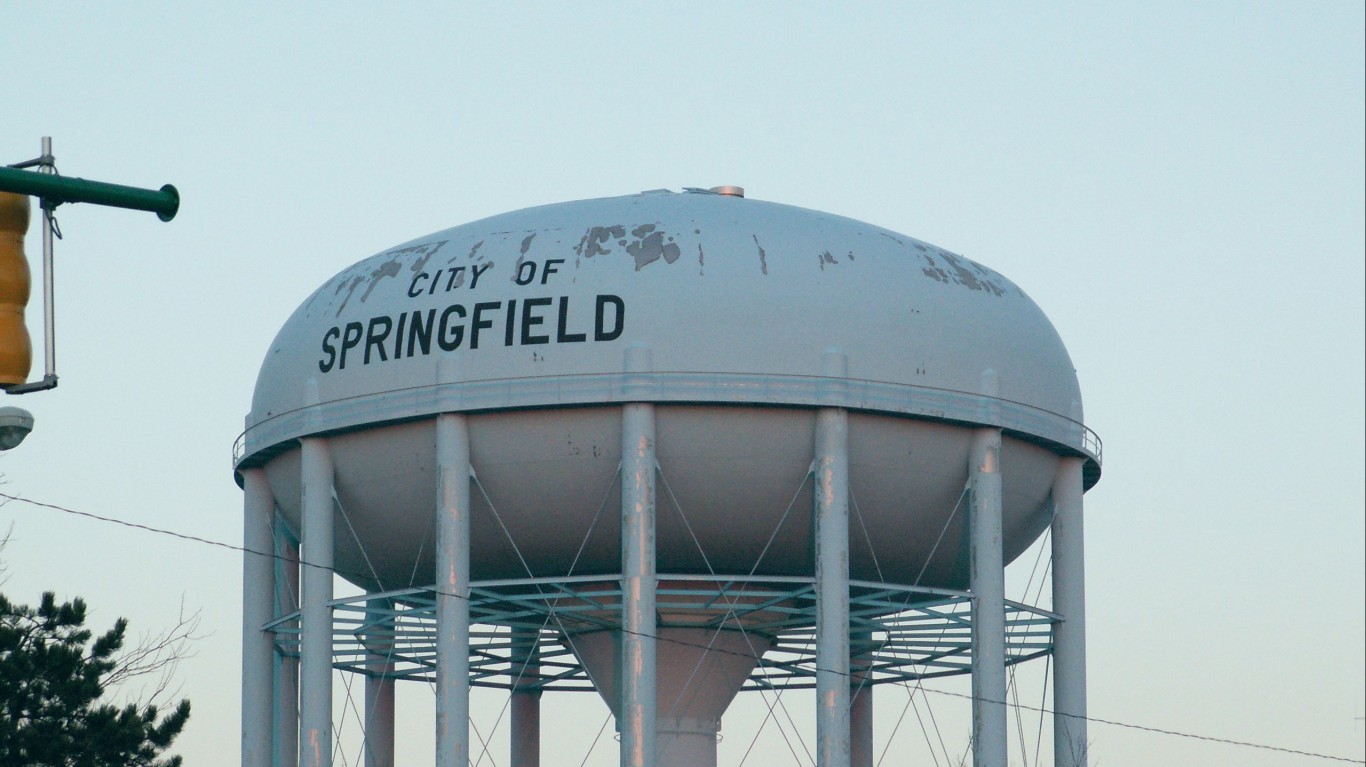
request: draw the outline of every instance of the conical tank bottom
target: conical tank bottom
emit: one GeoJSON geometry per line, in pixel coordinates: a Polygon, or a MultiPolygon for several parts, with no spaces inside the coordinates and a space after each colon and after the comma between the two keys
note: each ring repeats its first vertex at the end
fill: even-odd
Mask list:
{"type": "MultiPolygon", "coordinates": [[[[656,763],[658,767],[714,767],[717,763],[717,739],[723,714],[772,642],[759,634],[700,628],[662,628],[656,634],[656,763]]],[[[615,717],[620,721],[620,691],[621,645],[619,632],[598,631],[573,635],[571,647],[615,717]]]]}

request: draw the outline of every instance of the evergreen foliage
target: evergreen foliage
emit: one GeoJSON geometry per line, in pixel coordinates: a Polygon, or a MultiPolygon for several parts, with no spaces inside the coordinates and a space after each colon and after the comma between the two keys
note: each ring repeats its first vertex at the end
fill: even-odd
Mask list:
{"type": "Polygon", "coordinates": [[[85,627],[86,605],[80,598],[59,605],[51,592],[44,594],[38,609],[16,604],[0,594],[0,765],[7,767],[180,767],[180,756],[160,757],[188,722],[190,701],[182,699],[172,712],[163,713],[153,703],[117,705],[101,701],[112,675],[117,676],[119,654],[124,646],[127,621],[120,618],[109,631],[97,637],[85,627]]]}

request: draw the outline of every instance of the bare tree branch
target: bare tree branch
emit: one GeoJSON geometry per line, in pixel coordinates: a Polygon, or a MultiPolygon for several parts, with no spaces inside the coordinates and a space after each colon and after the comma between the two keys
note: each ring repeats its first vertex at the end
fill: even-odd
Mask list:
{"type": "Polygon", "coordinates": [[[120,653],[115,666],[105,678],[106,689],[111,691],[122,687],[132,680],[152,676],[151,682],[142,686],[132,695],[125,689],[119,691],[122,697],[132,697],[145,706],[155,705],[165,697],[174,698],[179,690],[168,692],[179,664],[182,660],[193,657],[192,644],[203,637],[196,633],[201,622],[201,610],[187,615],[182,597],[176,623],[161,631],[143,633],[135,646],[120,653]]]}

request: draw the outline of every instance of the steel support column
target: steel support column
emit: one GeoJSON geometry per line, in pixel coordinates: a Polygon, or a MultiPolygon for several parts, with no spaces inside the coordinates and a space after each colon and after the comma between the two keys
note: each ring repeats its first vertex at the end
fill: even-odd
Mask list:
{"type": "Polygon", "coordinates": [[[470,753],[469,729],[470,525],[471,521],[470,448],[467,418],[462,414],[442,414],[436,421],[436,443],[438,467],[436,572],[437,652],[436,688],[436,767],[467,767],[470,753]]]}
{"type": "Polygon", "coordinates": [[[975,767],[1006,767],[1007,741],[1004,597],[1004,575],[1002,529],[1002,490],[1000,468],[1001,431],[995,427],[976,430],[970,455],[969,476],[970,499],[970,540],[972,619],[973,750],[975,767]]]}
{"type": "Polygon", "coordinates": [[[513,629],[512,634],[512,674],[514,678],[510,695],[510,767],[540,767],[540,704],[541,690],[535,685],[540,673],[538,640],[540,631],[535,629],[513,629]]]}
{"type": "MultiPolygon", "coordinates": [[[[873,747],[873,685],[869,676],[870,652],[855,652],[851,658],[850,697],[850,767],[874,767],[873,747]]],[[[851,632],[851,644],[856,643],[862,648],[870,647],[873,635],[867,631],[851,632]]]]}
{"type": "Polygon", "coordinates": [[[816,614],[817,767],[849,767],[850,760],[849,525],[849,504],[848,414],[843,408],[821,408],[816,413],[814,470],[815,474],[814,509],[816,614]]]}
{"type": "Polygon", "coordinates": [[[865,684],[861,688],[856,685],[851,690],[850,717],[850,767],[874,767],[873,742],[873,697],[874,689],[871,684],[865,684]]]}
{"type": "Polygon", "coordinates": [[[1053,610],[1062,616],[1062,621],[1055,625],[1053,659],[1055,764],[1059,767],[1085,767],[1087,763],[1087,708],[1083,515],[1083,459],[1075,457],[1062,458],[1052,489],[1054,513],[1051,530],[1053,567],[1052,576],[1053,610]]]}
{"type": "MultiPolygon", "coordinates": [[[[364,702],[365,735],[364,739],[365,767],[394,767],[395,696],[393,670],[391,629],[387,627],[376,630],[366,641],[370,651],[367,658],[367,674],[365,679],[364,702]]],[[[393,600],[371,600],[367,605],[367,623],[372,626],[383,625],[384,619],[392,612],[393,600]]]]}
{"type": "Polygon", "coordinates": [[[262,468],[243,471],[244,501],[242,640],[241,760],[243,767],[257,767],[271,764],[274,741],[274,633],[262,629],[274,616],[274,545],[275,501],[262,468]]]}
{"type": "Polygon", "coordinates": [[[622,437],[622,616],[620,759],[622,767],[653,767],[656,758],[657,694],[656,626],[655,485],[656,459],[654,406],[646,403],[630,403],[623,406],[622,437]]]}
{"type": "Polygon", "coordinates": [[[332,618],[330,603],[333,596],[334,535],[333,484],[333,469],[328,441],[321,438],[304,438],[302,442],[302,575],[301,676],[300,760],[303,767],[330,767],[332,763],[331,705],[332,701],[332,618]]]}
{"type": "MultiPolygon", "coordinates": [[[[274,720],[275,734],[275,767],[299,767],[299,657],[276,652],[275,660],[274,720]]],[[[276,615],[284,615],[299,609],[300,579],[299,550],[296,542],[277,515],[275,530],[276,575],[275,592],[276,615]]],[[[298,629],[298,622],[291,622],[288,627],[298,629]]]]}

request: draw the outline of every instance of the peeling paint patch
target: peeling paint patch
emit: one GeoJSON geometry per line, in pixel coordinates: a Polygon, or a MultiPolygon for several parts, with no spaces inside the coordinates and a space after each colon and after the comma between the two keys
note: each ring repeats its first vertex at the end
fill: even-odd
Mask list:
{"type": "Polygon", "coordinates": [[[362,295],[360,300],[363,304],[373,291],[380,280],[384,278],[397,276],[400,271],[400,265],[398,259],[394,259],[383,264],[370,275],[370,282],[366,290],[362,295]]]}
{"type": "Polygon", "coordinates": [[[611,253],[610,249],[602,246],[611,239],[624,238],[626,229],[621,225],[605,226],[591,227],[585,234],[575,249],[576,253],[585,258],[591,258],[597,255],[611,253]]]}
{"type": "Polygon", "coordinates": [[[766,258],[766,251],[759,243],[757,239],[757,235],[752,235],[757,248],[759,257],[762,274],[767,275],[768,273],[766,258]]]}
{"type": "Polygon", "coordinates": [[[701,243],[698,243],[698,250],[699,276],[704,276],[705,264],[705,257],[701,243]]]}
{"type": "Polygon", "coordinates": [[[655,225],[643,225],[633,230],[632,234],[639,239],[626,245],[626,250],[635,260],[637,271],[649,264],[662,258],[668,263],[673,263],[680,257],[680,250],[678,245],[669,238],[669,242],[665,242],[665,232],[654,231],[655,225]]]}
{"type": "Polygon", "coordinates": [[[879,231],[878,234],[891,240],[899,244],[904,246],[905,242],[899,238],[887,232],[879,231]]]}
{"type": "Polygon", "coordinates": [[[574,250],[582,258],[589,258],[613,252],[608,244],[615,239],[616,246],[623,247],[633,259],[637,271],[649,264],[662,259],[671,265],[681,257],[681,250],[674,237],[661,229],[657,222],[633,226],[630,230],[630,238],[627,237],[627,228],[624,224],[592,227],[586,232],[574,250]]]}
{"type": "Polygon", "coordinates": [[[340,295],[343,290],[347,291],[346,295],[337,309],[336,316],[339,316],[356,290],[364,280],[364,276],[357,275],[347,280],[343,280],[338,283],[334,295],[340,295]]]}
{"type": "Polygon", "coordinates": [[[824,271],[826,265],[836,265],[839,263],[829,251],[825,251],[820,254],[818,258],[821,271],[824,271]]]}
{"type": "Polygon", "coordinates": [[[534,232],[525,237],[521,242],[519,256],[514,265],[514,268],[510,277],[510,281],[517,282],[520,278],[522,270],[521,268],[526,259],[526,255],[536,235],[534,232]]]}
{"type": "Polygon", "coordinates": [[[955,284],[974,290],[988,292],[998,296],[1005,295],[1006,287],[999,283],[999,278],[984,267],[970,260],[946,251],[938,250],[937,254],[944,263],[944,268],[927,252],[921,256],[929,266],[922,267],[922,272],[933,279],[946,284],[955,284]]]}
{"type": "Polygon", "coordinates": [[[393,250],[385,253],[390,259],[366,274],[358,274],[350,277],[342,276],[334,292],[334,296],[341,295],[345,290],[345,295],[337,309],[336,316],[340,315],[361,285],[369,283],[360,297],[360,302],[365,302],[382,279],[396,277],[401,271],[400,257],[413,254],[417,256],[410,268],[417,272],[448,242],[444,240],[431,243],[393,250]]]}
{"type": "Polygon", "coordinates": [[[922,273],[935,280],[946,284],[951,281],[948,274],[936,265],[932,258],[926,257],[924,258],[930,264],[926,267],[922,267],[922,273]]]}

